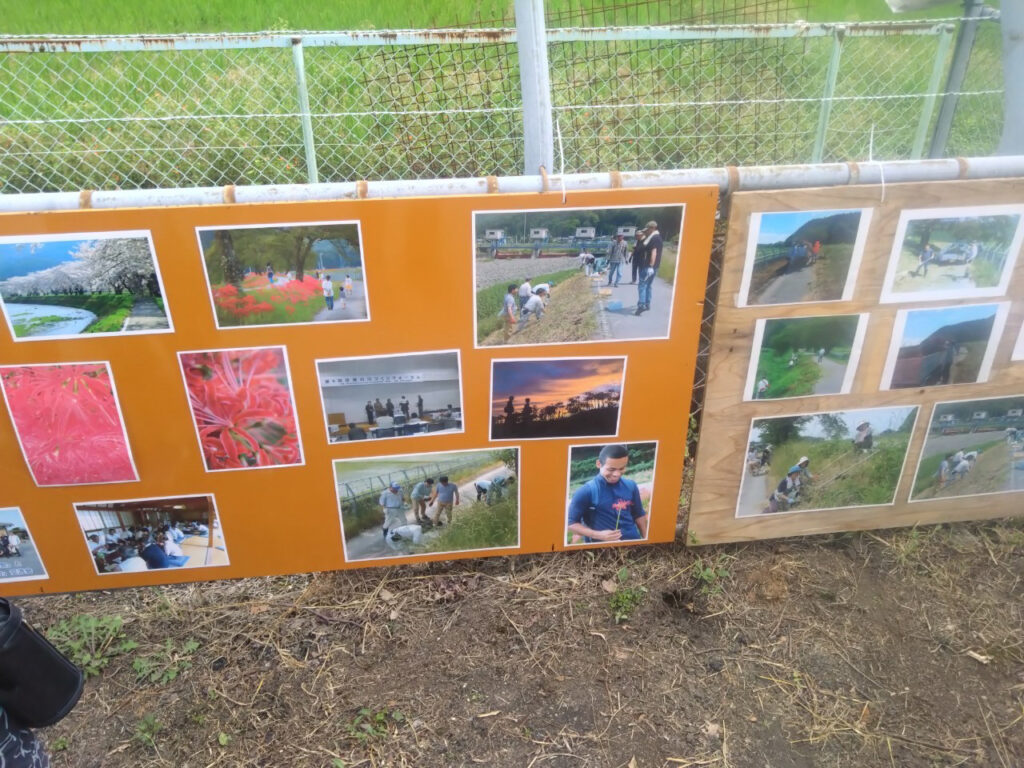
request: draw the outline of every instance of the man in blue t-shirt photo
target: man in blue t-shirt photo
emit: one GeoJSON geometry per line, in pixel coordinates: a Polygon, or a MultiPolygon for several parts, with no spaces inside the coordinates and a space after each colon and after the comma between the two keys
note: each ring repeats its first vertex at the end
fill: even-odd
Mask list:
{"type": "Polygon", "coordinates": [[[648,518],[641,499],[639,488],[634,481],[623,476],[629,463],[629,450],[624,444],[605,445],[601,450],[596,461],[598,473],[574,492],[569,506],[567,530],[573,535],[582,537],[584,542],[610,542],[647,539],[648,518]]]}

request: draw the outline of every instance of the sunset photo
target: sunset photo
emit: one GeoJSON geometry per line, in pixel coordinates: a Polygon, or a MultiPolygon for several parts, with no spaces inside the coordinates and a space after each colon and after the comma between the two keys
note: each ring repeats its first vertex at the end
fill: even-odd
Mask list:
{"type": "Polygon", "coordinates": [[[625,357],[608,358],[574,358],[499,360],[492,363],[491,439],[538,439],[556,437],[611,436],[618,433],[619,407],[625,371],[625,357]]]}

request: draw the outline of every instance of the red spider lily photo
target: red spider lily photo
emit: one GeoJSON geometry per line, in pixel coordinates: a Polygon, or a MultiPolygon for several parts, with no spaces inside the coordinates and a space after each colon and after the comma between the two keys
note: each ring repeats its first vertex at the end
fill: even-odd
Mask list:
{"type": "Polygon", "coordinates": [[[288,371],[286,351],[283,347],[268,347],[188,352],[178,353],[205,466],[208,471],[233,470],[304,464],[301,443],[288,371]]]}
{"type": "Polygon", "coordinates": [[[302,324],[307,323],[364,321],[369,320],[359,221],[345,221],[202,228],[196,230],[218,328],[302,324]]]}
{"type": "Polygon", "coordinates": [[[47,365],[0,366],[2,390],[27,464],[37,485],[44,486],[129,482],[138,480],[109,367],[106,361],[47,365]]]}

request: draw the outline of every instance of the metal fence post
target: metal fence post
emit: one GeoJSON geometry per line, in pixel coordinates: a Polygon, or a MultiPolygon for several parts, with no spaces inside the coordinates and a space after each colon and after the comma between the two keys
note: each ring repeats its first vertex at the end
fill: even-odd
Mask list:
{"type": "Polygon", "coordinates": [[[299,110],[303,136],[308,183],[313,184],[319,182],[316,154],[305,73],[303,45],[301,37],[293,37],[292,42],[292,57],[295,70],[299,110]]]}
{"type": "Polygon", "coordinates": [[[553,127],[548,59],[543,0],[515,0],[518,59],[520,74],[523,109],[524,141],[524,174],[536,174],[541,164],[547,169],[553,168],[553,127]]]}
{"type": "Polygon", "coordinates": [[[837,26],[833,32],[833,42],[830,61],[828,67],[822,101],[812,154],[811,163],[820,163],[823,155],[828,124],[839,70],[845,27],[837,26]]]}
{"type": "Polygon", "coordinates": [[[945,86],[941,105],[929,151],[929,158],[937,158],[944,157],[960,92],[962,88],[974,43],[980,18],[984,7],[983,0],[965,0],[964,20],[960,27],[953,56],[945,86]]]}
{"type": "Polygon", "coordinates": [[[952,39],[953,25],[944,25],[938,39],[932,73],[928,83],[921,114],[911,150],[911,159],[921,159],[923,155],[924,145],[935,107],[938,91],[952,39]]]}
{"type": "Polygon", "coordinates": [[[1024,80],[1021,76],[1024,71],[1024,4],[1009,2],[1000,7],[1000,20],[1003,44],[1004,102],[1004,123],[1002,137],[996,154],[1007,155],[1024,152],[1024,131],[1021,126],[1024,122],[1024,80]]]}

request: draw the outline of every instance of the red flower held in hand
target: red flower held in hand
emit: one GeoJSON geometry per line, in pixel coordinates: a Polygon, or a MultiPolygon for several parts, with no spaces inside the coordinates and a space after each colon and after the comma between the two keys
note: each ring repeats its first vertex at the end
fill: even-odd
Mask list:
{"type": "Polygon", "coordinates": [[[249,349],[181,354],[181,359],[192,409],[207,468],[211,470],[272,466],[302,463],[302,456],[282,348],[249,349]]]}

